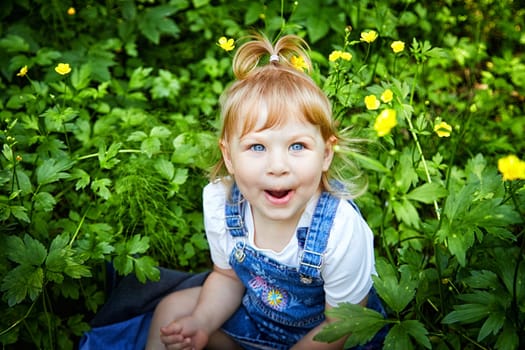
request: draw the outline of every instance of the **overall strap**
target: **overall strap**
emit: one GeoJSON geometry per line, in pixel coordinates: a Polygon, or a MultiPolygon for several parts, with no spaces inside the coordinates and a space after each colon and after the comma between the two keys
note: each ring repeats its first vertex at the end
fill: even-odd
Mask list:
{"type": "Polygon", "coordinates": [[[243,219],[244,211],[243,199],[241,194],[235,182],[232,186],[230,196],[226,199],[225,208],[225,216],[226,228],[233,237],[241,237],[246,235],[243,219]]]}
{"type": "Polygon", "coordinates": [[[306,238],[299,268],[299,272],[301,277],[301,282],[308,284],[312,282],[312,278],[318,278],[320,275],[320,269],[322,265],[324,252],[326,248],[329,236],[339,203],[339,199],[327,192],[323,192],[318,200],[306,238]]]}

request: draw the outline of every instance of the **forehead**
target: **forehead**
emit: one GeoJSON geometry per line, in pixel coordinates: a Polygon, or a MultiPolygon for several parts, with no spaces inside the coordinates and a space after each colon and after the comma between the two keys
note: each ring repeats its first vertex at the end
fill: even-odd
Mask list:
{"type": "Polygon", "coordinates": [[[237,119],[236,132],[241,137],[250,132],[282,127],[291,122],[296,123],[298,122],[307,124],[311,124],[303,111],[294,104],[276,103],[269,104],[263,101],[258,101],[241,113],[242,117],[237,119]]]}

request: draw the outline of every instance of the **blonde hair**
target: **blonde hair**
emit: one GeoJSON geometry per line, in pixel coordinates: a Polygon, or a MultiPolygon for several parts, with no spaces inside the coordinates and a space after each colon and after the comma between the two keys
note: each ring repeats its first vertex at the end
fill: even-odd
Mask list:
{"type": "MultiPolygon", "coordinates": [[[[331,103],[326,95],[303,69],[295,67],[291,62],[292,58],[301,60],[306,68],[307,73],[312,70],[312,64],[308,53],[309,47],[303,39],[295,35],[286,35],[277,40],[274,46],[263,34],[254,34],[249,41],[239,47],[233,59],[233,72],[236,79],[223,94],[220,99],[222,128],[220,134],[220,141],[227,143],[233,135],[238,134],[242,136],[258,127],[262,130],[284,124],[287,118],[294,117],[300,118],[307,122],[319,127],[322,137],[326,141],[332,138],[336,140],[339,148],[345,147],[346,141],[339,136],[332,115],[331,103]],[[266,114],[266,121],[261,127],[258,120],[262,109],[266,114]]],[[[322,186],[324,190],[341,192],[340,185],[336,190],[330,184],[335,175],[332,168],[322,175],[322,186]]],[[[227,173],[222,156],[220,160],[214,167],[210,175],[212,180],[223,179],[227,173]]],[[[336,179],[346,186],[343,192],[355,194],[351,188],[353,184],[346,184],[340,179],[336,179]]]]}

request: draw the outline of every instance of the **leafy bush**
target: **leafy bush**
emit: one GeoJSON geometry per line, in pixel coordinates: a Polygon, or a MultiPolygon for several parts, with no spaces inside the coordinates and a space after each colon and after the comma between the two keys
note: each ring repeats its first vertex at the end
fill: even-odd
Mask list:
{"type": "Polygon", "coordinates": [[[366,152],[349,154],[368,173],[369,191],[357,201],[376,235],[377,273],[374,283],[390,314],[386,321],[369,310],[345,304],[332,311],[341,321],[326,328],[318,337],[327,341],[351,333],[348,345],[365,341],[386,323],[391,327],[384,346],[388,349],[432,348],[441,349],[518,349],[525,345],[524,230],[525,190],[521,157],[525,148],[524,90],[525,65],[520,46],[524,41],[524,8],[510,0],[501,2],[325,1],[294,2],[179,0],[85,1],[75,9],[60,1],[4,1],[0,3],[0,87],[4,92],[0,100],[0,222],[0,279],[1,301],[0,342],[7,348],[29,346],[46,349],[70,349],[88,326],[87,322],[105,300],[106,264],[113,264],[120,275],[134,273],[141,281],[158,278],[157,265],[193,271],[209,268],[207,245],[203,232],[200,196],[208,168],[218,156],[215,137],[219,95],[231,79],[231,56],[215,44],[220,36],[239,39],[252,27],[263,30],[271,36],[289,32],[303,35],[311,45],[316,68],[314,77],[334,102],[334,112],[342,128],[351,127],[356,136],[366,139],[366,152]]]}

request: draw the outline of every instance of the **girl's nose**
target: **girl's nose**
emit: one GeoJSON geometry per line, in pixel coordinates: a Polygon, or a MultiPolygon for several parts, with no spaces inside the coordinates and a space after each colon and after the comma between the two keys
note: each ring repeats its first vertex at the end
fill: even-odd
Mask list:
{"type": "Polygon", "coordinates": [[[289,166],[287,158],[286,153],[280,152],[271,152],[268,158],[267,172],[272,175],[276,176],[280,176],[289,173],[289,166]]]}

